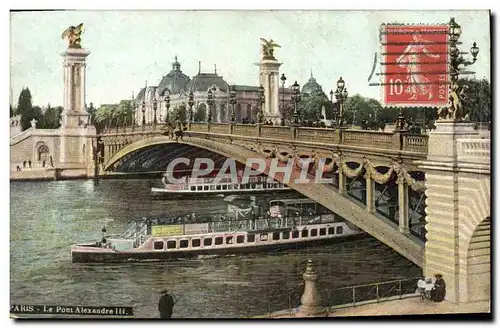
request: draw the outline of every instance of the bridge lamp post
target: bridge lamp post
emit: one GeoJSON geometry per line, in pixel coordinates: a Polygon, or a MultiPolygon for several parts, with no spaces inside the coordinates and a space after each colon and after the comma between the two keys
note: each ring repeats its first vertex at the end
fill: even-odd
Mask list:
{"type": "Polygon", "coordinates": [[[188,123],[192,123],[193,119],[193,112],[192,108],[194,104],[194,97],[193,92],[191,92],[189,93],[188,104],[189,108],[188,119],[188,123]]]}
{"type": "Polygon", "coordinates": [[[232,123],[235,123],[235,114],[236,96],[236,92],[234,86],[231,86],[230,93],[230,104],[232,105],[230,117],[232,123]]]}
{"type": "Polygon", "coordinates": [[[142,127],[144,128],[146,124],[145,114],[146,108],[146,104],[144,100],[143,99],[141,108],[142,112],[142,127]]]}
{"type": "Polygon", "coordinates": [[[165,99],[166,107],[166,111],[165,122],[168,123],[169,121],[169,114],[170,102],[170,98],[168,94],[165,99]]]}
{"type": "Polygon", "coordinates": [[[262,85],[260,85],[258,91],[258,98],[259,110],[257,116],[257,121],[260,125],[263,121],[264,116],[263,111],[263,105],[265,101],[264,93],[264,89],[262,85]]]}
{"type": "Polygon", "coordinates": [[[153,129],[155,129],[157,122],[157,99],[155,98],[153,98],[153,110],[154,114],[153,123],[153,129]]]}
{"type": "Polygon", "coordinates": [[[136,123],[136,119],[135,117],[137,109],[137,103],[134,101],[132,101],[132,128],[135,127],[136,123]]]}
{"type": "Polygon", "coordinates": [[[211,88],[209,88],[207,92],[207,98],[208,110],[207,119],[207,123],[211,123],[212,119],[212,113],[211,115],[212,110],[212,106],[214,105],[213,93],[211,88]]]}
{"type": "Polygon", "coordinates": [[[294,106],[293,121],[293,125],[295,126],[299,126],[299,118],[298,103],[300,102],[301,98],[300,91],[300,87],[296,80],[292,86],[292,87],[294,106]]]}
{"type": "MultiPolygon", "coordinates": [[[[460,43],[458,41],[462,31],[460,26],[456,23],[454,18],[451,18],[449,24],[449,35],[450,67],[450,92],[456,93],[458,95],[465,89],[457,85],[459,74],[472,74],[475,72],[468,72],[461,70],[460,66],[466,67],[471,65],[476,62],[479,51],[476,42],[473,42],[473,46],[469,49],[472,56],[472,60],[468,60],[460,55],[460,51],[456,45],[460,43]]],[[[456,112],[454,118],[459,120],[466,118],[467,115],[463,112],[460,113],[456,112]]]]}
{"type": "Polygon", "coordinates": [[[281,126],[285,126],[285,83],[287,78],[286,77],[283,73],[280,79],[282,83],[282,107],[281,122],[281,126]]]}
{"type": "Polygon", "coordinates": [[[344,128],[344,103],[348,96],[348,94],[347,90],[345,86],[345,81],[344,81],[341,76],[340,78],[337,82],[337,88],[335,92],[335,96],[337,101],[339,104],[339,114],[337,118],[337,122],[336,123],[338,128],[344,128]]]}
{"type": "Polygon", "coordinates": [[[334,120],[337,128],[338,126],[337,124],[338,120],[338,110],[336,106],[334,105],[333,98],[334,93],[333,90],[330,90],[330,100],[333,112],[334,120]]]}

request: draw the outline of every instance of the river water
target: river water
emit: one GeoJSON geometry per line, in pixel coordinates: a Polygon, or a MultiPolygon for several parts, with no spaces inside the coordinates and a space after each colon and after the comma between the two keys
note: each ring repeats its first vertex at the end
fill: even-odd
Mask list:
{"type": "Polygon", "coordinates": [[[122,179],[118,180],[102,180],[96,187],[92,181],[11,182],[10,207],[10,286],[11,304],[114,306],[133,306],[136,318],[157,318],[157,304],[160,290],[167,287],[178,300],[174,312],[173,318],[234,318],[259,315],[287,308],[292,298],[300,294],[303,287],[302,275],[307,259],[313,259],[319,266],[321,290],[326,289],[419,276],[421,269],[372,237],[342,242],[328,246],[277,253],[176,261],[159,263],[97,264],[73,264],[70,260],[70,244],[99,240],[101,236],[101,227],[106,223],[109,233],[120,233],[133,218],[167,213],[186,213],[223,210],[226,205],[222,198],[179,200],[158,200],[151,197],[150,188],[157,180],[122,179]]]}

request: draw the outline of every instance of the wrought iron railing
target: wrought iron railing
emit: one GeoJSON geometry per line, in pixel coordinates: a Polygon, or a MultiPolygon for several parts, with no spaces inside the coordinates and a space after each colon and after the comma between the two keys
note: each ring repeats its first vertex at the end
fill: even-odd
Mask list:
{"type": "MultiPolygon", "coordinates": [[[[382,302],[418,296],[416,292],[418,279],[424,279],[421,277],[407,278],[375,283],[344,287],[332,289],[325,289],[320,292],[322,299],[322,303],[326,311],[333,311],[340,308],[358,306],[366,304],[382,302]]],[[[242,315],[246,317],[276,317],[281,315],[285,316],[296,312],[301,303],[302,290],[295,290],[285,295],[273,296],[268,295],[266,309],[266,313],[260,314],[251,313],[250,309],[242,315]]]]}

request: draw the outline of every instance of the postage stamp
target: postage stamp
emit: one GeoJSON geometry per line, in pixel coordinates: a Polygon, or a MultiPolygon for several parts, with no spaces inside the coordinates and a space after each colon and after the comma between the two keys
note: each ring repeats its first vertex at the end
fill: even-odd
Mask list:
{"type": "Polygon", "coordinates": [[[439,106],[447,104],[449,91],[447,70],[448,64],[448,25],[381,25],[382,63],[385,69],[382,75],[383,95],[383,101],[388,105],[408,105],[439,106]]]}

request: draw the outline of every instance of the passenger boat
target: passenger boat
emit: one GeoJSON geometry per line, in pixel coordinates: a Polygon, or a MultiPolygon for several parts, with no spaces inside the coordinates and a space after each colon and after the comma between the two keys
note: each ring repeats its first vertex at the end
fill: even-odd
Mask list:
{"type": "Polygon", "coordinates": [[[216,177],[186,178],[184,183],[170,183],[166,181],[165,174],[162,178],[163,188],[152,187],[151,190],[154,195],[189,195],[212,194],[243,193],[257,193],[283,191],[290,191],[291,189],[282,183],[275,181],[269,183],[267,176],[263,175],[249,177],[248,183],[242,183],[241,174],[238,174],[238,183],[229,178],[223,178],[216,181],[216,177]]]}
{"type": "Polygon", "coordinates": [[[118,262],[141,261],[157,261],[213,255],[225,255],[251,253],[289,249],[329,244],[342,238],[360,235],[362,231],[339,217],[322,206],[308,199],[281,199],[270,201],[267,213],[257,216],[258,210],[255,206],[230,210],[225,214],[197,217],[156,219],[144,218],[132,221],[122,234],[115,237],[106,235],[100,242],[74,245],[71,249],[72,262],[118,262]]]}

